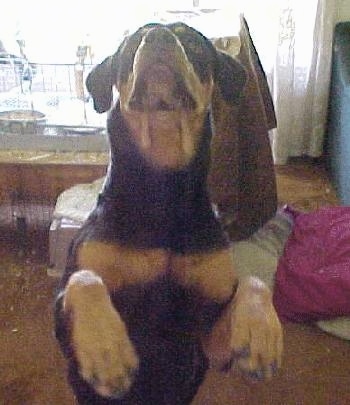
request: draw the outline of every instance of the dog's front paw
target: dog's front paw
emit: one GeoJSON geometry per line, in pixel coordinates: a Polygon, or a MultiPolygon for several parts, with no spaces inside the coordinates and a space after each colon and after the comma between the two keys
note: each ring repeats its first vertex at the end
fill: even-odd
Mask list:
{"type": "Polygon", "coordinates": [[[113,308],[111,302],[106,305],[95,305],[93,309],[84,308],[84,311],[77,311],[73,314],[72,337],[74,351],[82,378],[90,384],[98,394],[104,397],[119,398],[128,392],[133,382],[138,366],[138,358],[134,348],[128,336],[126,328],[117,311],[113,308]]]}
{"type": "Polygon", "coordinates": [[[223,371],[228,371],[236,366],[245,374],[255,379],[268,379],[275,374],[280,366],[283,346],[283,337],[282,328],[272,303],[271,293],[264,283],[252,276],[241,282],[234,299],[226,308],[219,319],[215,324],[210,334],[203,339],[203,347],[209,359],[210,366],[223,371]]]}
{"type": "Polygon", "coordinates": [[[273,306],[271,294],[268,288],[258,279],[251,277],[244,281],[238,290],[232,306],[231,321],[231,342],[230,346],[232,351],[231,364],[237,363],[238,367],[248,376],[257,379],[268,379],[276,373],[281,364],[281,359],[283,347],[283,333],[281,325],[276,312],[273,306]]]}

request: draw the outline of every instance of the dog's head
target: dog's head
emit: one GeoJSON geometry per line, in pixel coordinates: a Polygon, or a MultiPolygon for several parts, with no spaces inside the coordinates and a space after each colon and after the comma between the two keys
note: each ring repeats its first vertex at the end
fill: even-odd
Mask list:
{"type": "Polygon", "coordinates": [[[114,85],[119,92],[120,110],[129,128],[132,138],[145,158],[156,167],[176,169],[186,166],[196,153],[202,131],[204,120],[211,106],[214,91],[219,93],[228,104],[236,103],[245,84],[246,74],[242,66],[230,56],[217,50],[207,38],[192,28],[182,23],[175,23],[170,25],[147,24],[125,39],[115,54],[106,59],[92,70],[87,79],[87,89],[93,98],[96,111],[101,113],[110,109],[112,101],[112,90],[114,85]]]}

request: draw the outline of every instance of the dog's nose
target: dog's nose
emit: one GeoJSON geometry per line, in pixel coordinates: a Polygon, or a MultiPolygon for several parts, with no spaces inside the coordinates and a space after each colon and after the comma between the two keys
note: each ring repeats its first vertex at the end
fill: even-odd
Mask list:
{"type": "Polygon", "coordinates": [[[145,43],[151,45],[161,48],[168,48],[175,45],[176,44],[176,40],[174,36],[170,30],[164,27],[155,27],[150,30],[145,38],[145,43]]]}

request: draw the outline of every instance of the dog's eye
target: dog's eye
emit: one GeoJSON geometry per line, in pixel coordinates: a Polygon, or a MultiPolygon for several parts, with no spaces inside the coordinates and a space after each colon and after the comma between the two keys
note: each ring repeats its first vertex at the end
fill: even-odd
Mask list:
{"type": "Polygon", "coordinates": [[[186,48],[190,50],[192,52],[196,54],[198,54],[202,53],[203,49],[203,47],[201,43],[197,41],[188,41],[186,44],[186,48]]]}
{"type": "Polygon", "coordinates": [[[198,36],[193,32],[189,32],[185,27],[179,26],[174,29],[174,32],[177,37],[182,44],[184,48],[192,53],[196,54],[200,54],[202,53],[205,46],[202,38],[198,36]]]}

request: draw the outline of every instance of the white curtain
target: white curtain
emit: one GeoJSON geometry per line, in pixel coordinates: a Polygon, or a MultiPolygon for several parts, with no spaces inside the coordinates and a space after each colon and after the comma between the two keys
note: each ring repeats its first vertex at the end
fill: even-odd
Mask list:
{"type": "Polygon", "coordinates": [[[249,6],[246,10],[247,18],[260,55],[269,80],[276,110],[278,125],[277,129],[272,131],[271,138],[275,164],[285,164],[289,157],[305,155],[318,158],[322,153],[326,122],[331,61],[332,43],[332,37],[336,7],[336,2],[332,0],[290,0],[270,1],[263,22],[257,16],[257,8],[262,12],[262,2],[249,1],[249,6]],[[275,32],[276,42],[271,41],[275,32]],[[250,7],[255,2],[256,6],[255,10],[250,7]]]}

